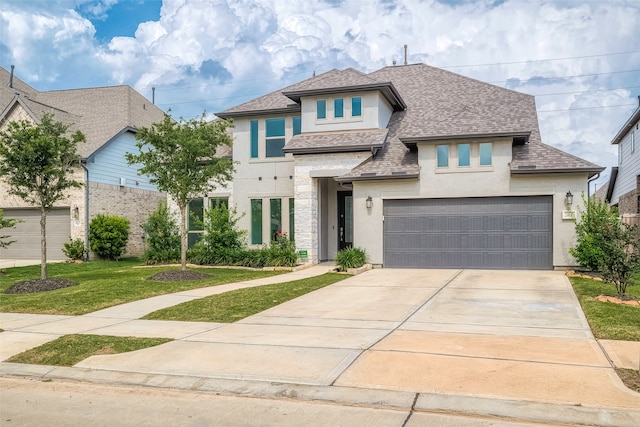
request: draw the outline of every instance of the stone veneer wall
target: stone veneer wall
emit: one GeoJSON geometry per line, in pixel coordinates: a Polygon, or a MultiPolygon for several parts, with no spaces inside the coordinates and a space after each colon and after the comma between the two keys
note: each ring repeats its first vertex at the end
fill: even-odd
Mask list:
{"type": "Polygon", "coordinates": [[[621,196],[620,196],[618,204],[619,211],[621,215],[630,214],[640,214],[638,204],[638,196],[640,196],[640,175],[637,179],[637,185],[635,189],[621,196]]]}
{"type": "Polygon", "coordinates": [[[144,251],[144,233],[141,227],[147,220],[149,216],[157,207],[160,200],[166,200],[166,195],[159,192],[92,182],[89,185],[89,206],[90,214],[89,223],[94,216],[100,213],[105,213],[111,215],[116,215],[130,219],[130,234],[125,253],[126,256],[140,256],[144,251]]]}
{"type": "MultiPolygon", "coordinates": [[[[341,173],[340,171],[352,169],[370,156],[370,152],[359,152],[355,153],[315,154],[295,156],[294,174],[295,178],[294,190],[295,204],[295,231],[296,249],[301,250],[307,250],[308,257],[305,262],[314,264],[318,262],[319,254],[318,201],[318,179],[311,177],[312,171],[326,171],[337,170],[336,175],[341,173]]],[[[327,176],[331,176],[330,172],[327,176]]]]}

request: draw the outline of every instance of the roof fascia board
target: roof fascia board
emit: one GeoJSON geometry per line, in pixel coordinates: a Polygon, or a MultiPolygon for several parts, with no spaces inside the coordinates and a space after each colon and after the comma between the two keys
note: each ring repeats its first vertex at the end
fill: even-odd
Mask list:
{"type": "Polygon", "coordinates": [[[634,123],[640,119],[640,105],[634,112],[631,116],[624,124],[615,136],[611,142],[611,144],[619,144],[632,127],[634,123]]]}
{"type": "Polygon", "coordinates": [[[598,167],[596,168],[574,168],[552,169],[511,169],[511,174],[514,175],[538,174],[563,173],[589,173],[590,177],[607,169],[603,167],[598,167]]]}
{"type": "Polygon", "coordinates": [[[226,119],[238,117],[244,117],[259,116],[281,114],[285,114],[298,113],[302,111],[300,105],[296,105],[289,108],[281,108],[257,110],[242,111],[226,113],[225,112],[213,113],[219,118],[226,119]]]}
{"type": "Polygon", "coordinates": [[[300,103],[301,97],[306,96],[324,95],[340,93],[350,93],[364,91],[379,90],[396,110],[402,110],[406,109],[406,104],[395,87],[391,82],[381,82],[368,84],[347,86],[343,87],[333,87],[314,89],[291,91],[283,92],[283,94],[291,99],[296,103],[300,103]]]}
{"type": "Polygon", "coordinates": [[[612,167],[611,176],[609,181],[606,195],[605,200],[608,203],[610,203],[613,193],[617,179],[619,168],[617,167],[612,167]]]}
{"type": "Polygon", "coordinates": [[[419,143],[432,143],[442,141],[454,141],[474,139],[476,140],[483,139],[507,138],[524,137],[527,141],[531,135],[531,131],[525,131],[521,132],[509,132],[485,134],[446,135],[422,137],[398,137],[404,145],[408,147],[414,147],[419,143]]]}
{"type": "Polygon", "coordinates": [[[415,174],[389,175],[356,176],[346,177],[338,177],[334,178],[335,181],[343,183],[347,182],[360,181],[374,181],[387,180],[410,179],[419,179],[419,174],[417,173],[415,174]]]}
{"type": "Polygon", "coordinates": [[[334,153],[353,152],[370,151],[373,149],[379,149],[383,147],[383,144],[378,144],[374,145],[361,146],[353,147],[349,146],[339,147],[325,147],[303,148],[288,148],[284,147],[283,151],[287,153],[298,154],[321,154],[325,153],[327,154],[334,153]]]}

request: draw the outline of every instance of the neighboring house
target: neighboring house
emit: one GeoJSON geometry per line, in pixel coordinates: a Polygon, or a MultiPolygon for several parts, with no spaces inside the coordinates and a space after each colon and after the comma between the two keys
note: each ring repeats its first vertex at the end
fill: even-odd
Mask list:
{"type": "Polygon", "coordinates": [[[611,142],[618,146],[618,166],[612,169],[611,176],[607,186],[605,200],[618,207],[624,222],[640,224],[640,131],[639,127],[640,119],[640,104],[631,116],[620,129],[611,142]]]}
{"type": "MultiPolygon", "coordinates": [[[[39,92],[0,67],[0,129],[5,129],[9,122],[26,119],[37,123],[44,113],[53,113],[55,120],[70,124],[72,130],[80,130],[86,137],[86,142],[78,145],[77,149],[82,159],[77,169],[75,178],[84,184],[83,188],[69,190],[67,199],[60,201],[47,217],[47,258],[53,260],[65,258],[62,252],[63,243],[79,237],[87,243],[88,225],[95,214],[102,213],[123,216],[130,220],[130,238],[126,250],[129,255],[141,254],[144,246],[141,224],[145,222],[149,214],[166,195],[159,193],[146,177],[137,175],[138,167],[128,165],[124,157],[125,152],[137,152],[135,145],[136,128],[148,126],[163,119],[164,113],[149,101],[129,86],[120,86],[39,92]]],[[[4,216],[24,221],[9,231],[15,243],[0,251],[0,259],[40,259],[39,211],[17,197],[8,195],[5,182],[0,181],[0,209],[4,209],[4,216]]]]}
{"type": "Polygon", "coordinates": [[[370,263],[387,267],[446,268],[541,269],[561,268],[577,264],[568,251],[575,241],[575,224],[571,214],[581,202],[577,196],[572,206],[566,207],[567,193],[578,195],[587,190],[587,180],[604,169],[541,142],[534,97],[502,88],[422,64],[386,67],[368,74],[351,69],[330,71],[216,114],[220,117],[234,119],[233,161],[237,162],[232,189],[213,193],[197,202],[207,207],[210,198],[225,197],[244,215],[239,224],[247,230],[250,245],[268,244],[278,230],[292,236],[304,262],[312,263],[334,259],[338,250],[352,245],[366,249],[370,263]]]}

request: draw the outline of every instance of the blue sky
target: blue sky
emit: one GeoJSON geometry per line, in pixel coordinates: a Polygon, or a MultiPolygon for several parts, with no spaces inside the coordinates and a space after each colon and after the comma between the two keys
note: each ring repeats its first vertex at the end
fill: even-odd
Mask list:
{"type": "Polygon", "coordinates": [[[156,90],[156,105],[175,116],[194,117],[206,111],[208,115],[330,69],[351,67],[368,72],[403,60],[403,45],[407,43],[409,63],[422,62],[513,90],[535,95],[543,142],[607,167],[617,164],[616,150],[609,142],[637,106],[640,93],[640,0],[297,0],[82,0],[1,0],[0,5],[0,67],[16,66],[15,75],[39,90],[46,90],[128,84],[150,99],[153,86],[156,90]]]}

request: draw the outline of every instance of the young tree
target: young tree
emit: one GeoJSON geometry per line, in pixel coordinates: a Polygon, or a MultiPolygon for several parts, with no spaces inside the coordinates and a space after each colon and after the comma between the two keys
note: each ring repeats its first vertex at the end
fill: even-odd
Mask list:
{"type": "Polygon", "coordinates": [[[204,115],[199,119],[174,121],[169,115],[165,114],[164,121],[154,124],[149,128],[141,128],[136,135],[138,154],[126,153],[126,158],[129,164],[142,164],[138,174],[148,175],[152,183],[156,185],[160,191],[165,192],[177,203],[180,213],[181,255],[181,269],[186,271],[187,233],[186,223],[187,217],[187,206],[189,201],[210,191],[229,180],[233,172],[233,165],[230,159],[215,158],[216,150],[221,145],[231,145],[231,139],[226,129],[232,125],[228,120],[218,120],[208,123],[204,120],[204,115]]]}
{"type": "MultiPolygon", "coordinates": [[[[2,209],[0,209],[0,230],[4,228],[13,228],[19,221],[19,220],[7,218],[4,218],[4,213],[2,209]]],[[[15,240],[5,240],[12,236],[8,235],[0,235],[0,248],[6,247],[15,242],[15,240]]]]}
{"type": "Polygon", "coordinates": [[[38,124],[26,120],[10,122],[5,130],[0,133],[0,176],[9,186],[9,194],[16,195],[28,203],[39,208],[40,212],[41,252],[41,279],[47,279],[46,254],[46,224],[47,214],[55,203],[65,198],[67,189],[81,187],[83,183],[73,180],[72,174],[80,159],[77,153],[77,144],[86,140],[84,136],[79,130],[72,134],[68,133],[69,125],[54,121],[53,115],[45,113],[38,124]]]}

